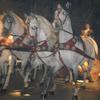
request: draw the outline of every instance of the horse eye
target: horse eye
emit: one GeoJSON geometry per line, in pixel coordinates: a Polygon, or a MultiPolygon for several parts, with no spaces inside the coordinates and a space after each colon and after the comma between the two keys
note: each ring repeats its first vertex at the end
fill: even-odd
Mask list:
{"type": "Polygon", "coordinates": [[[32,27],[31,25],[31,29],[34,30],[38,29],[37,28],[36,26],[32,27]]]}
{"type": "Polygon", "coordinates": [[[63,12],[64,15],[67,15],[65,14],[67,13],[63,12]]]}
{"type": "Polygon", "coordinates": [[[32,30],[35,30],[33,29],[35,28],[31,27],[32,30]]]}
{"type": "Polygon", "coordinates": [[[9,24],[10,21],[7,17],[7,21],[9,24]]]}
{"type": "Polygon", "coordinates": [[[30,21],[28,19],[27,24],[30,24],[30,21]]]}

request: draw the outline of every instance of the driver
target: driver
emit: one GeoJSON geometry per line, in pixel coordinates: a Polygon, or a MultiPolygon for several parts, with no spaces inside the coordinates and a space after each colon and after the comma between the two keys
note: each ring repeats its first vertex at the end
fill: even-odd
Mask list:
{"type": "Polygon", "coordinates": [[[88,24],[85,24],[85,25],[81,31],[81,37],[87,38],[88,37],[92,34],[90,33],[93,33],[93,29],[92,31],[90,24],[86,23],[88,24]]]}

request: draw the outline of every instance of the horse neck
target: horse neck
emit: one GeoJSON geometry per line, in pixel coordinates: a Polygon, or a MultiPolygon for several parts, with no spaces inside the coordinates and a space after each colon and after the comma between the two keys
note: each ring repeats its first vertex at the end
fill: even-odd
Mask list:
{"type": "Polygon", "coordinates": [[[37,42],[39,42],[47,40],[47,38],[43,30],[40,28],[37,33],[37,42]]]}
{"type": "Polygon", "coordinates": [[[66,20],[62,27],[62,30],[60,30],[59,35],[59,41],[60,43],[64,43],[69,40],[73,37],[73,34],[71,33],[73,33],[70,19],[71,18],[67,19],[66,20]]]}
{"type": "MultiPolygon", "coordinates": [[[[56,42],[57,41],[57,37],[55,33],[54,32],[53,28],[50,22],[45,18],[41,16],[37,15],[37,17],[40,23],[40,29],[42,29],[42,31],[43,31],[41,35],[43,36],[41,37],[42,36],[38,37],[41,39],[37,39],[40,41],[41,40],[47,40],[49,44],[49,47],[52,48],[56,42]],[[43,37],[44,37],[44,38],[43,39],[43,37]]],[[[40,35],[40,34],[39,33],[39,35],[40,35]]]]}
{"type": "Polygon", "coordinates": [[[11,31],[14,35],[18,35],[19,36],[23,34],[25,29],[25,27],[21,21],[15,16],[14,15],[15,23],[13,23],[11,30],[11,31]]]}
{"type": "Polygon", "coordinates": [[[3,25],[2,21],[0,19],[0,37],[2,35],[4,26],[3,25]]]}

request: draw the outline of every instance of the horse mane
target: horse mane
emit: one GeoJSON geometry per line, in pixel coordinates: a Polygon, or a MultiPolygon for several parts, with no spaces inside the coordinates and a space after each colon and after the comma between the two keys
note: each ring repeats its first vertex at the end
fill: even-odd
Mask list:
{"type": "Polygon", "coordinates": [[[5,15],[0,15],[0,36],[1,36],[4,29],[3,22],[2,23],[4,16],[5,15]]]}
{"type": "Polygon", "coordinates": [[[26,27],[26,25],[22,19],[17,15],[13,12],[11,11],[9,11],[9,14],[16,18],[21,24],[25,29],[26,27]]]}
{"type": "Polygon", "coordinates": [[[13,19],[13,23],[10,31],[11,33],[9,34],[13,34],[15,39],[19,36],[23,34],[24,33],[26,33],[24,32],[28,29],[26,29],[26,25],[23,20],[22,18],[17,15],[15,15],[17,14],[12,11],[7,11],[5,12],[4,13],[5,16],[9,16],[13,19]]]}
{"type": "Polygon", "coordinates": [[[3,13],[1,16],[0,14],[0,20],[2,21],[4,17],[3,13]]]}
{"type": "Polygon", "coordinates": [[[44,32],[47,37],[48,40],[52,48],[53,45],[54,47],[54,45],[57,41],[57,36],[53,29],[53,28],[50,22],[45,18],[39,15],[34,15],[36,16],[39,23],[41,30],[42,28],[44,32]]]}

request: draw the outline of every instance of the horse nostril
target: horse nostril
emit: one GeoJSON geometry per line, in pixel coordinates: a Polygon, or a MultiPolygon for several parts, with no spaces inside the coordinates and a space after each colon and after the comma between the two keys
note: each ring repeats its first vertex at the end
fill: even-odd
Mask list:
{"type": "Polygon", "coordinates": [[[32,30],[35,30],[33,29],[35,28],[31,27],[32,30]]]}

